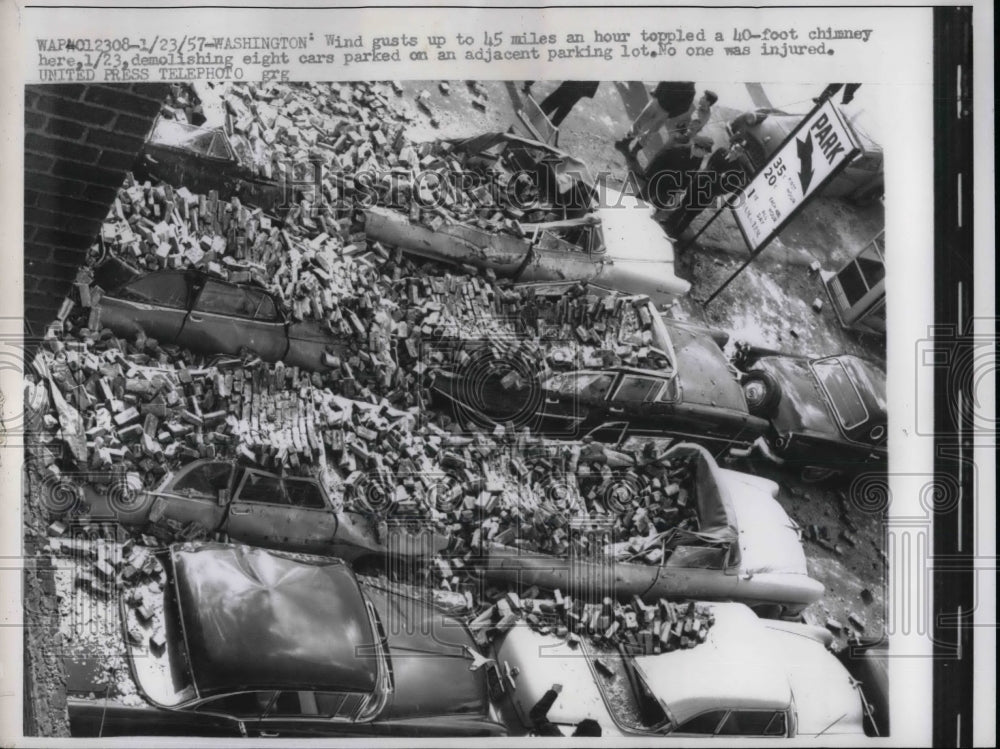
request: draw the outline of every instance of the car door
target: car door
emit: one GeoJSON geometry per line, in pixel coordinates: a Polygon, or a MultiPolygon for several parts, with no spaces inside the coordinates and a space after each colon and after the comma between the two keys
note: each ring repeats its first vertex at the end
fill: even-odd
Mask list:
{"type": "Polygon", "coordinates": [[[104,297],[101,306],[102,322],[116,332],[133,334],[140,331],[162,343],[175,343],[180,333],[191,302],[192,289],[184,272],[178,271],[159,271],[140,276],[104,297]]]}
{"type": "Polygon", "coordinates": [[[231,538],[253,545],[313,553],[329,552],[337,532],[338,520],[320,486],[313,479],[282,477],[248,468],[233,497],[226,522],[226,529],[231,538]]]}
{"type": "Polygon", "coordinates": [[[766,422],[745,412],[741,413],[729,409],[696,403],[685,403],[683,387],[675,380],[658,395],[658,415],[667,430],[680,439],[693,441],[707,446],[717,458],[725,450],[732,446],[749,444],[766,431],[766,422]]]}
{"type": "Polygon", "coordinates": [[[541,421],[539,430],[549,436],[577,436],[580,432],[604,422],[607,395],[614,385],[616,375],[615,371],[584,370],[561,373],[547,380],[544,387],[544,402],[539,417],[541,421]]]}
{"type": "Polygon", "coordinates": [[[664,378],[626,372],[617,381],[606,403],[607,418],[625,420],[630,423],[632,433],[648,433],[655,434],[663,432],[663,405],[655,399],[664,386],[664,378]]]}
{"type": "Polygon", "coordinates": [[[283,359],[287,349],[287,332],[274,298],[262,290],[233,284],[216,279],[206,279],[182,328],[178,343],[202,351],[227,354],[236,354],[245,346],[269,362],[283,359]]]}
{"type": "Polygon", "coordinates": [[[155,498],[149,516],[154,522],[160,518],[167,518],[183,524],[194,522],[209,532],[213,532],[221,526],[226,512],[227,493],[231,488],[234,466],[227,461],[199,460],[182,467],[153,493],[155,498]]]}
{"type": "Polygon", "coordinates": [[[317,737],[342,736],[346,737],[371,736],[373,732],[371,722],[355,722],[354,717],[367,700],[369,695],[363,693],[302,690],[284,690],[275,695],[268,706],[264,715],[258,720],[245,723],[248,736],[264,738],[317,737]]]}

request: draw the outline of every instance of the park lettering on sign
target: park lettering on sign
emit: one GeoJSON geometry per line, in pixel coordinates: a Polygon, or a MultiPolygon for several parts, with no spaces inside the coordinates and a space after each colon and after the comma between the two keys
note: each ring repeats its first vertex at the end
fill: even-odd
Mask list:
{"type": "Polygon", "coordinates": [[[833,102],[828,99],[812,111],[776,150],[771,159],[747,186],[732,210],[751,252],[757,252],[778,233],[783,226],[820,188],[861,151],[860,144],[833,102]]]}

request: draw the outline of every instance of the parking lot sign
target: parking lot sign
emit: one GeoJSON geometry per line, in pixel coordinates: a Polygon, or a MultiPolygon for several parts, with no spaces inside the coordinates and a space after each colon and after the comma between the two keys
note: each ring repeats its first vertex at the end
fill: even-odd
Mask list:
{"type": "Polygon", "coordinates": [[[755,253],[770,241],[806,202],[815,193],[862,151],[860,143],[836,106],[828,99],[806,116],[745,188],[731,208],[750,251],[755,253]]]}

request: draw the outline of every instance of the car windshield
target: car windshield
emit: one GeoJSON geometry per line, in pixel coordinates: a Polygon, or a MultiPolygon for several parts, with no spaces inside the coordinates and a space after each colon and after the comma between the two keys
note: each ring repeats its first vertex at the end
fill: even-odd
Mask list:
{"type": "Polygon", "coordinates": [[[587,645],[587,650],[593,657],[592,664],[599,658],[603,665],[592,668],[609,714],[613,716],[619,725],[630,730],[651,733],[660,733],[670,724],[667,715],[638,672],[630,662],[631,656],[621,654],[617,649],[599,645],[587,645]]]}
{"type": "Polygon", "coordinates": [[[392,688],[392,670],[386,647],[386,639],[382,623],[370,601],[365,603],[374,630],[378,632],[378,639],[374,646],[366,646],[357,653],[357,657],[375,658],[378,662],[378,684],[372,692],[340,690],[267,690],[243,691],[209,699],[194,706],[194,711],[226,715],[237,718],[262,720],[277,719],[327,720],[342,722],[365,722],[374,719],[384,709],[392,688]]]}
{"type": "Polygon", "coordinates": [[[836,414],[842,428],[846,430],[853,429],[868,421],[869,415],[857,387],[841,361],[835,357],[812,362],[812,368],[814,373],[836,414]]]}

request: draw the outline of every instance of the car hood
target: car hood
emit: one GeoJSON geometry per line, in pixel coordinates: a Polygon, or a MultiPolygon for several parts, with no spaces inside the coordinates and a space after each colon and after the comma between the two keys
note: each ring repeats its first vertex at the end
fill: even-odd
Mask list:
{"type": "Polygon", "coordinates": [[[384,720],[456,714],[487,715],[488,707],[485,669],[469,670],[472,661],[465,648],[477,648],[463,624],[453,617],[441,613],[428,603],[406,595],[397,594],[370,584],[364,584],[365,594],[374,606],[382,622],[388,641],[394,681],[394,691],[378,719],[384,720]]]}
{"type": "Polygon", "coordinates": [[[747,413],[747,405],[740,385],[721,349],[709,335],[672,325],[665,320],[674,349],[683,402],[697,404],[747,413]]]}
{"type": "Polygon", "coordinates": [[[807,359],[781,356],[760,358],[752,368],[770,373],[780,384],[782,394],[772,423],[779,433],[808,433],[827,438],[842,439],[841,434],[826,404],[825,397],[812,373],[807,359]]]}
{"type": "Polygon", "coordinates": [[[601,725],[605,735],[613,732],[614,723],[582,650],[571,648],[566,640],[552,635],[542,635],[525,626],[514,626],[496,645],[496,659],[502,670],[508,664],[512,672],[516,667],[515,688],[509,693],[519,718],[525,728],[529,728],[528,716],[532,708],[556,682],[565,686],[546,715],[550,722],[566,726],[574,725],[586,718],[594,719],[601,725]]]}
{"type": "Polygon", "coordinates": [[[736,514],[741,550],[741,573],[761,574],[765,573],[808,574],[806,559],[797,527],[777,500],[778,486],[773,481],[725,469],[721,469],[732,498],[732,506],[736,514]]]}

